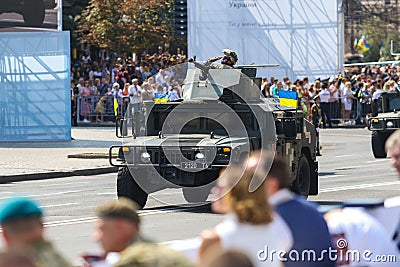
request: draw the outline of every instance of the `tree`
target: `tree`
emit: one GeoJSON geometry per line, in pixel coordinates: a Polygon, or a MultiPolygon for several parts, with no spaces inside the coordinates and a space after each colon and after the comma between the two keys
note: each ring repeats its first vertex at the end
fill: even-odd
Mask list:
{"type": "Polygon", "coordinates": [[[79,25],[78,30],[80,41],[103,49],[107,49],[116,52],[134,52],[138,53],[149,49],[167,44],[172,40],[173,32],[173,19],[172,0],[159,1],[155,0],[128,0],[124,1],[116,0],[90,0],[89,4],[83,12],[78,20],[79,25]]]}
{"type": "Polygon", "coordinates": [[[385,60],[396,60],[399,58],[395,58],[397,57],[391,55],[391,41],[393,41],[393,47],[394,53],[399,53],[400,51],[399,46],[400,48],[400,38],[398,34],[392,33],[387,38],[385,42],[382,50],[383,54],[385,60]]]}
{"type": "Polygon", "coordinates": [[[87,0],[63,0],[62,16],[63,24],[63,30],[68,31],[70,31],[71,35],[71,48],[77,47],[78,43],[76,31],[77,29],[75,19],[77,17],[79,17],[83,9],[87,7],[89,1],[87,0]]]}

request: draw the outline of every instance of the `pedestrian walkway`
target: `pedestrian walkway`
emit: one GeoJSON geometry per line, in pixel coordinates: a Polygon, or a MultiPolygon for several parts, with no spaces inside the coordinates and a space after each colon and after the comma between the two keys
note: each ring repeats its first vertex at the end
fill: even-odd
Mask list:
{"type": "Polygon", "coordinates": [[[78,127],[72,129],[72,136],[74,140],[63,142],[12,143],[0,143],[0,182],[14,181],[28,179],[38,179],[51,178],[75,175],[85,175],[102,173],[116,171],[110,166],[107,156],[109,147],[112,145],[121,144],[122,140],[115,137],[115,128],[106,128],[92,127],[86,128],[78,127]],[[75,156],[84,153],[95,153],[97,157],[75,158],[70,158],[67,156],[75,156]]]}

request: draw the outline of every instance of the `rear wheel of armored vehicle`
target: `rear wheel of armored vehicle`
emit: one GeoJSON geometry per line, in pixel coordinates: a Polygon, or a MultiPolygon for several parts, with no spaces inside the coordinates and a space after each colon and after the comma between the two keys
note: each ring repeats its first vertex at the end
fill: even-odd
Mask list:
{"type": "Polygon", "coordinates": [[[299,159],[298,166],[298,168],[296,178],[293,182],[292,187],[293,191],[299,194],[304,196],[308,196],[309,195],[310,187],[311,175],[310,164],[308,159],[306,155],[302,153],[299,159]]]}
{"type": "Polygon", "coordinates": [[[385,149],[385,143],[388,137],[388,133],[372,132],[372,139],[371,141],[373,154],[375,158],[386,158],[387,155],[385,149]]]}
{"type": "Polygon", "coordinates": [[[29,26],[33,26],[37,27],[42,25],[45,17],[45,10],[44,1],[42,0],[32,0],[28,1],[25,1],[24,11],[23,12],[23,16],[25,24],[29,26]]]}
{"type": "Polygon", "coordinates": [[[130,199],[134,201],[142,208],[145,206],[148,196],[148,194],[137,184],[135,180],[132,176],[128,168],[129,167],[123,167],[119,169],[117,179],[117,192],[118,198],[123,197],[129,198],[130,199]]]}
{"type": "Polygon", "coordinates": [[[199,203],[204,202],[206,201],[208,197],[210,192],[210,188],[208,187],[200,187],[190,188],[184,187],[186,188],[182,188],[184,198],[187,202],[192,203],[199,203]]]}

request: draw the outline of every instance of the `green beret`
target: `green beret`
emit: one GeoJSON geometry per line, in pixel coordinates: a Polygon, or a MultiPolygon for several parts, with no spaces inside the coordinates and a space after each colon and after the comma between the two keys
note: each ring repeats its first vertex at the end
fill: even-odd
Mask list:
{"type": "Polygon", "coordinates": [[[0,224],[1,224],[8,220],[12,219],[28,217],[34,215],[38,215],[42,216],[43,212],[41,208],[32,200],[28,198],[19,197],[15,198],[4,201],[0,207],[0,224]]]}
{"type": "Polygon", "coordinates": [[[124,219],[138,225],[140,224],[140,219],[137,211],[139,208],[137,204],[131,200],[127,198],[119,198],[119,200],[111,201],[107,202],[96,209],[96,215],[101,218],[108,219],[124,219]]]}

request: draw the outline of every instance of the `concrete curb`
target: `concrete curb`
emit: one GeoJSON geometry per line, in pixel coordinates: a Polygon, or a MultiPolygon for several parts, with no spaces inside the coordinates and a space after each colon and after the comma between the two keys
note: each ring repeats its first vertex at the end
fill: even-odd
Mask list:
{"type": "Polygon", "coordinates": [[[74,176],[78,176],[95,175],[111,173],[118,171],[118,167],[101,167],[94,169],[81,169],[69,171],[56,172],[52,172],[34,173],[28,174],[10,175],[0,176],[0,184],[25,181],[40,180],[58,178],[74,176]]]}

